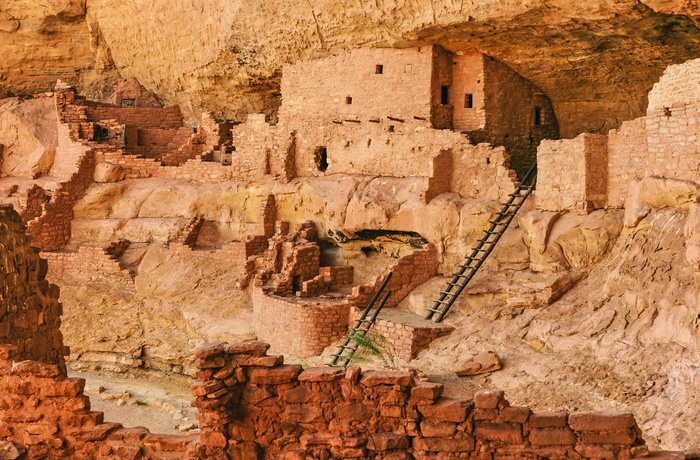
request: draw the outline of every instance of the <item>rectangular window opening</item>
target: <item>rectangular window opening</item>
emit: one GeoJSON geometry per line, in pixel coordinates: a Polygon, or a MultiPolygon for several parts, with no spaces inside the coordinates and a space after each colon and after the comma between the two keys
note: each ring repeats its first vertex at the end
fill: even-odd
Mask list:
{"type": "Polygon", "coordinates": [[[379,64],[381,65],[376,65],[375,70],[375,74],[383,74],[383,65],[379,64]]]}
{"type": "Polygon", "coordinates": [[[543,119],[542,107],[535,107],[535,118],[534,123],[537,127],[538,126],[542,125],[543,119]]]}
{"type": "Polygon", "coordinates": [[[471,94],[465,94],[464,108],[473,108],[473,95],[471,94]]]}
{"type": "Polygon", "coordinates": [[[444,105],[448,105],[449,103],[449,86],[447,85],[442,85],[441,88],[441,104],[444,105]]]}
{"type": "Polygon", "coordinates": [[[353,101],[352,98],[353,97],[348,96],[346,98],[346,104],[351,105],[353,101]]]}

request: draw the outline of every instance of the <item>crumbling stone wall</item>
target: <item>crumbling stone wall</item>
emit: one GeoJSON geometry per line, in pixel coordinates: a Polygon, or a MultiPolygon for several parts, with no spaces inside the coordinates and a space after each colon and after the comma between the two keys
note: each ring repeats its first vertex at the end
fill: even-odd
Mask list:
{"type": "Polygon", "coordinates": [[[20,359],[36,360],[62,366],[64,353],[60,324],[61,306],[58,301],[59,289],[45,280],[48,267],[46,261],[41,259],[35,249],[31,248],[19,215],[11,206],[0,204],[0,344],[9,344],[13,349],[14,356],[20,359]]]}
{"type": "Polygon", "coordinates": [[[268,345],[257,341],[239,344],[215,343],[197,350],[198,381],[193,387],[201,430],[200,454],[212,458],[248,458],[285,459],[328,458],[389,459],[452,459],[579,458],[586,459],[639,457],[648,453],[633,415],[628,412],[533,413],[527,407],[511,407],[501,391],[478,391],[472,400],[442,397],[442,384],[417,382],[413,373],[396,371],[362,371],[358,368],[312,368],[304,370],[298,365],[284,365],[281,356],[267,356],[268,345]]]}
{"type": "Polygon", "coordinates": [[[566,211],[585,213],[604,207],[607,201],[608,162],[607,151],[607,135],[582,134],[574,139],[553,141],[547,140],[542,142],[538,150],[538,171],[536,197],[538,209],[549,211],[566,211]]]}

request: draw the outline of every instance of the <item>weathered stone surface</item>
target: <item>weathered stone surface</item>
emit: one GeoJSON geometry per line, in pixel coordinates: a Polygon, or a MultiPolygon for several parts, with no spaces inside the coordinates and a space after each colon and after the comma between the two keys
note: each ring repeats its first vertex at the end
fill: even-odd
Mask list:
{"type": "Polygon", "coordinates": [[[111,164],[106,162],[96,165],[95,169],[94,178],[95,182],[102,183],[109,183],[118,182],[124,179],[126,175],[126,171],[118,165],[111,164]]]}
{"type": "Polygon", "coordinates": [[[568,423],[573,430],[580,431],[623,431],[636,425],[634,416],[631,412],[623,411],[612,411],[608,412],[581,412],[569,414],[568,423]]]}

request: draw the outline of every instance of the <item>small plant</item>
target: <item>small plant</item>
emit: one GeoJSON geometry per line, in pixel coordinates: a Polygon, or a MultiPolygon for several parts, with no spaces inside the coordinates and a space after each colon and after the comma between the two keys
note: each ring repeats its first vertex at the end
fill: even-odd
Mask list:
{"type": "Polygon", "coordinates": [[[394,369],[398,367],[396,359],[396,351],[394,345],[383,335],[379,333],[368,331],[365,335],[358,331],[352,331],[350,334],[351,339],[357,344],[357,350],[352,359],[362,362],[374,363],[386,368],[394,369]]]}
{"type": "Polygon", "coordinates": [[[135,400],[135,404],[138,406],[146,406],[149,404],[145,401],[141,400],[135,400]]]}

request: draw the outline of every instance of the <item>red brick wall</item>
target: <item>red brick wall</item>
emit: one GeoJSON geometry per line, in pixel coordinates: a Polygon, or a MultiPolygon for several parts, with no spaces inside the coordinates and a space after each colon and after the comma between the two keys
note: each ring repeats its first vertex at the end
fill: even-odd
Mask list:
{"type": "Polygon", "coordinates": [[[443,385],[426,382],[416,382],[412,373],[395,371],[364,371],[359,369],[317,368],[303,369],[298,365],[284,365],[280,356],[266,356],[267,345],[258,341],[233,345],[219,343],[200,348],[197,352],[198,381],[193,387],[201,430],[201,452],[210,458],[237,458],[304,459],[309,458],[426,459],[493,459],[502,460],[520,458],[627,458],[644,455],[647,451],[633,415],[628,412],[595,412],[534,414],[527,407],[511,407],[501,391],[478,391],[472,400],[442,397],[443,385]]]}
{"type": "Polygon", "coordinates": [[[35,249],[31,248],[19,215],[11,206],[0,204],[0,344],[9,344],[15,347],[17,358],[36,360],[63,366],[64,349],[59,329],[62,310],[58,299],[59,289],[46,281],[47,265],[46,261],[41,260],[35,249]]]}

